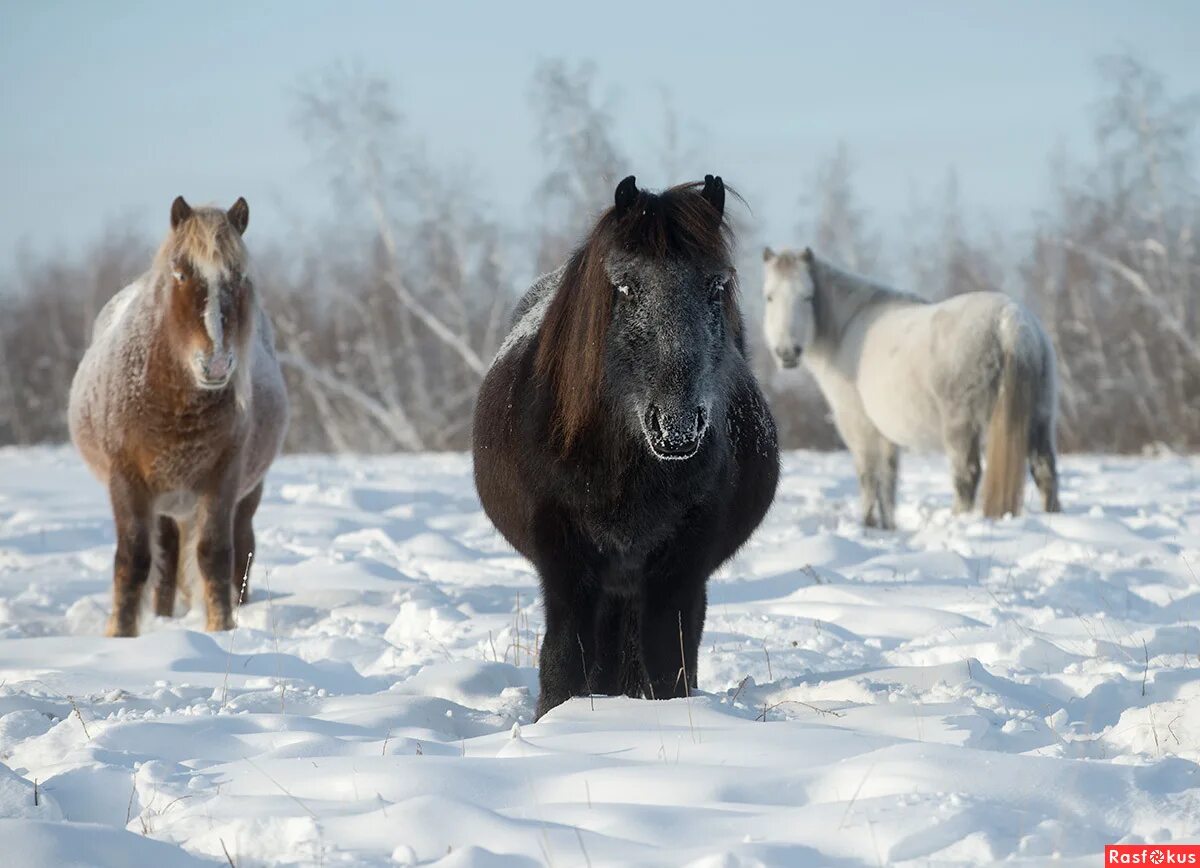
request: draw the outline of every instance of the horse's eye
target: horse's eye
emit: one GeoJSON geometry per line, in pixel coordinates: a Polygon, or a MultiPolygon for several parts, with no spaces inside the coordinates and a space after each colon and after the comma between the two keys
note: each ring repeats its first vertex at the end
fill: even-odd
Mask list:
{"type": "Polygon", "coordinates": [[[711,284],[710,292],[713,300],[718,299],[725,291],[729,282],[729,277],[723,277],[714,278],[711,284]]]}
{"type": "Polygon", "coordinates": [[[172,276],[176,283],[182,283],[184,279],[183,271],[177,270],[172,270],[172,276]]]}
{"type": "Polygon", "coordinates": [[[774,298],[774,294],[772,293],[768,293],[766,297],[766,301],[769,303],[773,302],[774,298]]]}

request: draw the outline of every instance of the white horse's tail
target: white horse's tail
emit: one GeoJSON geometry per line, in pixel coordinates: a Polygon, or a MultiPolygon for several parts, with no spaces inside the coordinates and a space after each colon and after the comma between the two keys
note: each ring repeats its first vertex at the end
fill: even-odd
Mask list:
{"type": "Polygon", "coordinates": [[[1010,320],[1001,326],[1004,360],[1000,383],[987,434],[985,476],[983,481],[982,504],[983,514],[989,518],[1000,518],[1006,514],[1019,515],[1022,507],[1027,466],[1030,430],[1036,399],[1037,371],[1030,365],[1028,353],[1023,345],[1023,323],[1010,320]]]}

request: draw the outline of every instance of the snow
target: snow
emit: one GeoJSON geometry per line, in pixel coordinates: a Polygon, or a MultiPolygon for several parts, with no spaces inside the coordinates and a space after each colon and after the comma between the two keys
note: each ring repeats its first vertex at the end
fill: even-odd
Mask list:
{"type": "Polygon", "coordinates": [[[142,638],[121,641],[101,637],[109,606],[112,530],[105,494],[68,449],[0,450],[0,838],[23,865],[228,865],[336,865],[963,865],[989,863],[1096,865],[1104,843],[1196,841],[1200,828],[1200,458],[1063,458],[1063,515],[1028,514],[998,523],[952,516],[949,478],[941,459],[904,457],[897,533],[866,531],[857,524],[857,484],[847,455],[790,453],[774,509],[751,542],[712,582],[697,694],[686,700],[575,699],[532,725],[541,616],[531,568],[503,544],[480,511],[465,455],[282,459],[272,470],[258,524],[257,571],[235,632],[205,635],[199,611],[172,622],[144,616],[142,638]]]}
{"type": "Polygon", "coordinates": [[[565,265],[539,277],[521,299],[516,314],[516,319],[497,352],[491,363],[492,368],[515,347],[533,337],[538,331],[562,281],[566,269],[565,265]]]}

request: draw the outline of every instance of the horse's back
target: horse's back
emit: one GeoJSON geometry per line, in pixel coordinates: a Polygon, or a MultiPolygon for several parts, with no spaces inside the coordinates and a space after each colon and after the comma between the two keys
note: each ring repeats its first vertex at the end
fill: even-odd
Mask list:
{"type": "Polygon", "coordinates": [[[102,307],[93,324],[92,335],[92,343],[96,342],[123,320],[123,316],[128,310],[132,301],[141,290],[144,284],[144,278],[139,278],[119,291],[102,307]]]}
{"type": "Polygon", "coordinates": [[[119,423],[118,417],[132,400],[131,370],[139,347],[133,324],[139,313],[138,301],[145,286],[144,276],[116,293],[101,309],[93,324],[91,341],[75,373],[69,395],[68,410],[68,424],[72,440],[93,472],[102,480],[107,479],[109,455],[113,436],[112,428],[119,423]]]}
{"type": "Polygon", "coordinates": [[[492,361],[493,368],[502,359],[520,346],[525,346],[536,336],[549,306],[562,281],[565,265],[539,277],[520,299],[514,310],[510,323],[510,329],[492,361]]]}
{"type": "Polygon", "coordinates": [[[853,378],[868,416],[885,437],[899,445],[923,450],[940,448],[947,417],[986,416],[992,405],[999,375],[1007,357],[1014,354],[1039,372],[1045,371],[1049,342],[1035,317],[1019,302],[1000,292],[974,292],[961,294],[936,303],[895,304],[865,323],[854,351],[857,355],[853,378]]]}

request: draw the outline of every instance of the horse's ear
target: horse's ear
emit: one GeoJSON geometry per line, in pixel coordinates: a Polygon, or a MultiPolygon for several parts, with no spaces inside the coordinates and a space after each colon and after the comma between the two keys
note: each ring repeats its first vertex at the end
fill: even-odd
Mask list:
{"type": "Polygon", "coordinates": [[[625,213],[636,201],[638,194],[635,182],[635,176],[631,175],[622,180],[618,185],[616,189],[614,198],[615,202],[615,209],[618,215],[625,213]]]}
{"type": "Polygon", "coordinates": [[[177,228],[184,221],[191,216],[193,212],[191,207],[182,196],[177,196],[172,205],[170,215],[171,225],[172,229],[177,228]]]}
{"type": "Polygon", "coordinates": [[[815,258],[811,247],[806,246],[801,255],[801,259],[807,264],[812,264],[815,258]]]}
{"type": "Polygon", "coordinates": [[[776,254],[770,246],[766,246],[763,250],[762,257],[764,262],[768,262],[775,258],[776,254]]]}
{"type": "Polygon", "coordinates": [[[725,189],[721,176],[705,175],[704,184],[702,195],[715,209],[719,217],[723,215],[725,200],[725,189]]]}
{"type": "Polygon", "coordinates": [[[249,216],[248,204],[243,197],[239,197],[232,207],[228,210],[227,215],[230,222],[241,236],[244,233],[248,225],[249,216]]]}

